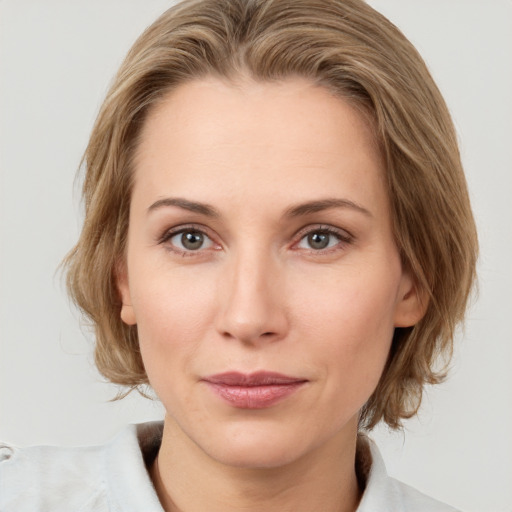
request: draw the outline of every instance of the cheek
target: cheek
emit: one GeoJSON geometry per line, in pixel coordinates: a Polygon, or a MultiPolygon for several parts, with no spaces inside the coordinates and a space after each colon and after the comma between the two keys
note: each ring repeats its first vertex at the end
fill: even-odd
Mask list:
{"type": "Polygon", "coordinates": [[[204,279],[192,278],[174,270],[171,280],[167,277],[168,271],[143,273],[132,285],[132,298],[137,324],[141,353],[150,382],[157,388],[156,380],[163,376],[172,378],[174,368],[187,372],[199,348],[200,342],[205,336],[209,325],[212,326],[212,298],[207,291],[213,287],[205,286],[204,279]]]}
{"type": "MultiPolygon", "coordinates": [[[[335,373],[343,380],[345,385],[353,388],[366,383],[375,387],[380,377],[388,355],[394,330],[394,312],[396,300],[397,279],[391,279],[376,272],[355,273],[351,275],[347,272],[342,279],[329,279],[313,289],[303,290],[298,292],[302,298],[298,312],[298,317],[303,319],[303,328],[309,332],[315,346],[315,351],[326,372],[335,373]]],[[[391,268],[389,274],[394,275],[391,268]]]]}
{"type": "MultiPolygon", "coordinates": [[[[176,268],[164,265],[147,265],[143,272],[136,273],[134,280],[130,284],[135,315],[140,329],[149,330],[150,332],[159,331],[163,334],[173,332],[181,332],[184,337],[196,330],[211,306],[213,290],[212,284],[206,281],[207,275],[196,271],[192,268],[176,268]]],[[[159,340],[163,341],[159,335],[159,340]]]]}

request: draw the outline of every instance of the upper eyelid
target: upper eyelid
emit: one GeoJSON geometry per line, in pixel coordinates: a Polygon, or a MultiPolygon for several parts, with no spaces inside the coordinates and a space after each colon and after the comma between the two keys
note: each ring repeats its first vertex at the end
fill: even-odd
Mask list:
{"type": "MultiPolygon", "coordinates": [[[[339,237],[342,242],[347,242],[352,241],[356,238],[346,229],[328,224],[319,223],[317,224],[311,224],[303,227],[294,233],[292,237],[291,246],[298,244],[304,237],[313,232],[326,232],[339,237]]],[[[167,241],[174,236],[187,230],[200,232],[209,238],[215,244],[220,246],[224,245],[219,240],[219,238],[213,230],[202,224],[198,223],[188,223],[168,228],[163,231],[161,235],[157,237],[157,242],[161,244],[167,241]]]]}
{"type": "Polygon", "coordinates": [[[157,237],[159,241],[169,240],[168,239],[177,234],[187,231],[196,231],[203,234],[207,236],[213,240],[210,229],[203,225],[194,223],[180,225],[165,229],[160,236],[157,237]]]}
{"type": "Polygon", "coordinates": [[[289,248],[294,251],[304,251],[313,255],[320,256],[338,252],[338,251],[343,250],[354,243],[355,237],[347,230],[330,225],[322,224],[307,226],[299,230],[289,248]],[[337,238],[337,243],[333,246],[320,249],[306,248],[300,247],[300,243],[310,234],[317,232],[323,232],[328,234],[337,238]]]}
{"type": "Polygon", "coordinates": [[[162,234],[155,239],[156,245],[163,247],[167,250],[176,254],[187,255],[193,255],[206,254],[206,252],[216,251],[222,248],[222,244],[218,242],[218,239],[210,234],[204,227],[199,227],[195,224],[189,225],[181,225],[166,229],[162,234]],[[210,242],[210,247],[202,247],[196,250],[189,250],[183,249],[171,242],[171,239],[179,234],[188,231],[195,231],[204,235],[210,242]]]}
{"type": "Polygon", "coordinates": [[[156,238],[156,243],[172,253],[181,255],[182,256],[197,256],[204,255],[208,252],[222,248],[222,245],[218,242],[216,238],[209,233],[210,230],[204,226],[193,223],[191,224],[174,226],[163,231],[161,235],[156,238]],[[208,247],[201,247],[196,250],[183,249],[173,243],[170,242],[173,237],[185,232],[195,232],[200,233],[209,239],[211,245],[208,247]]]}
{"type": "Polygon", "coordinates": [[[315,224],[306,226],[297,231],[294,237],[301,239],[305,236],[313,232],[322,231],[330,233],[339,236],[343,239],[354,239],[352,233],[345,229],[330,225],[326,224],[315,224]]]}

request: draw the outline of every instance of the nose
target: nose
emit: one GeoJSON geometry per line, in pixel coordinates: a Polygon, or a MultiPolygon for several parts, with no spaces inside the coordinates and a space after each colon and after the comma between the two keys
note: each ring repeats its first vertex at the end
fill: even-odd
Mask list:
{"type": "Polygon", "coordinates": [[[227,265],[218,285],[218,294],[219,306],[216,322],[217,331],[225,338],[237,340],[246,344],[256,344],[266,341],[278,341],[286,335],[288,328],[288,320],[286,310],[286,292],[284,288],[282,271],[277,262],[272,260],[270,255],[258,254],[254,251],[249,251],[234,257],[227,265]]]}

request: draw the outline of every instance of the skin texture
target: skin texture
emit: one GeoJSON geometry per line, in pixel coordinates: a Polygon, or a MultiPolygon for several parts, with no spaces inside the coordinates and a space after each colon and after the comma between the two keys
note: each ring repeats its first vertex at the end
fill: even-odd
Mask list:
{"type": "Polygon", "coordinates": [[[178,86],[151,112],[144,127],[136,161],[126,260],[120,263],[119,289],[123,303],[121,317],[129,325],[137,324],[142,355],[151,385],[167,409],[163,441],[152,475],[164,508],[169,511],[240,510],[355,511],[360,495],[354,470],[358,412],[375,388],[384,367],[395,326],[414,325],[424,314],[411,277],[403,270],[393,238],[382,160],[367,122],[349,103],[304,80],[291,79],[278,83],[257,83],[245,78],[236,84],[209,78],[178,86]],[[219,398],[202,379],[228,370],[249,373],[262,370],[273,371],[308,381],[284,400],[259,410],[240,409],[219,398]],[[195,248],[183,246],[183,229],[193,237],[195,248]],[[192,209],[183,200],[210,206],[192,209]],[[296,208],[312,201],[319,202],[316,208],[296,208]],[[315,244],[320,238],[328,244],[324,249],[315,244]]]}

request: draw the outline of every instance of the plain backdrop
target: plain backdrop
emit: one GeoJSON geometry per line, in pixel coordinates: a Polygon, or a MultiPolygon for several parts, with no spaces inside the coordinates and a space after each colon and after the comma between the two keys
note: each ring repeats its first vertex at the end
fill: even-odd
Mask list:
{"type": "MultiPolygon", "coordinates": [[[[161,0],[0,0],[0,438],[20,445],[42,443],[72,445],[104,442],[127,422],[138,422],[162,417],[161,405],[133,395],[116,404],[109,401],[118,389],[103,382],[92,365],[92,336],[80,327],[80,316],[70,306],[56,267],[77,238],[81,218],[80,197],[73,180],[94,119],[111,78],[136,36],[172,2],[161,0]]],[[[512,337],[508,323],[512,315],[512,1],[501,0],[374,0],[369,2],[395,22],[421,51],[448,102],[457,127],[481,243],[479,296],[469,311],[465,331],[459,335],[449,382],[428,391],[419,418],[408,422],[403,433],[393,434],[380,427],[375,433],[392,475],[467,512],[512,512],[512,337]]]]}

